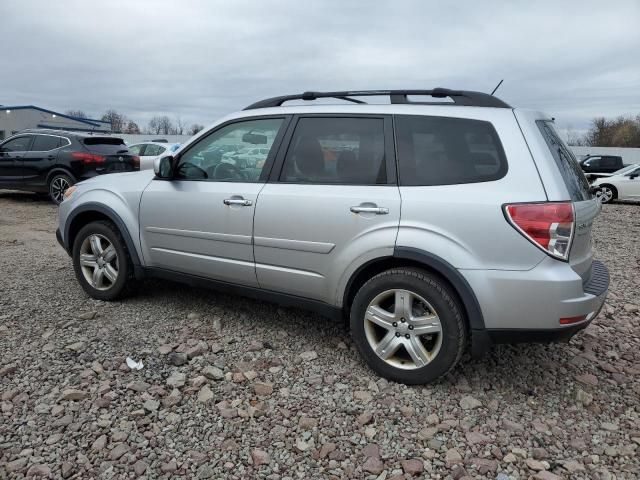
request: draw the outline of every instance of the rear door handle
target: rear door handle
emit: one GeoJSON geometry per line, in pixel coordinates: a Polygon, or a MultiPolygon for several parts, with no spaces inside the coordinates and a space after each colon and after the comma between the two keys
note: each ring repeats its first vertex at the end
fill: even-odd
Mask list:
{"type": "Polygon", "coordinates": [[[350,211],[354,213],[373,213],[379,215],[385,215],[389,213],[389,209],[385,207],[379,207],[359,206],[351,206],[350,211]]]}
{"type": "Polygon", "coordinates": [[[224,205],[235,205],[246,206],[250,206],[254,203],[250,200],[244,199],[241,197],[231,197],[233,198],[228,198],[223,200],[224,205]]]}

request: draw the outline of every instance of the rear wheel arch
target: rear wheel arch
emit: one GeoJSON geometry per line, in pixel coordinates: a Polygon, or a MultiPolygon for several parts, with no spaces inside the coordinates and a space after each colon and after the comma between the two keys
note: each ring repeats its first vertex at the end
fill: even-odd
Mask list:
{"type": "Polygon", "coordinates": [[[348,312],[357,292],[369,279],[382,272],[391,268],[406,267],[418,268],[437,275],[449,285],[458,298],[465,314],[465,325],[471,337],[472,343],[472,352],[476,355],[482,354],[488,347],[486,338],[484,318],[478,301],[470,285],[457,269],[445,260],[428,252],[419,249],[408,247],[395,247],[393,256],[383,257],[369,261],[358,268],[348,281],[343,295],[343,311],[348,312]]]}
{"type": "Polygon", "coordinates": [[[79,231],[86,225],[94,221],[106,220],[112,222],[116,227],[122,236],[129,252],[132,262],[134,266],[141,266],[135,245],[129,232],[125,224],[115,211],[104,205],[93,203],[88,203],[75,209],[68,219],[66,225],[64,238],[67,251],[72,252],[74,241],[79,231]]]}
{"type": "Polygon", "coordinates": [[[69,176],[72,180],[74,184],[78,182],[75,176],[71,171],[70,169],[63,167],[53,167],[47,174],[46,180],[46,184],[49,185],[50,180],[57,174],[63,174],[69,176]]]}

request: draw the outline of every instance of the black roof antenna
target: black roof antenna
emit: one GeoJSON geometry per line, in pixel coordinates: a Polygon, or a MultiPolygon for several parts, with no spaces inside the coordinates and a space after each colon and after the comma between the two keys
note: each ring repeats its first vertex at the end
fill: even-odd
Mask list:
{"type": "Polygon", "coordinates": [[[492,95],[493,96],[494,94],[498,89],[501,85],[503,83],[504,79],[501,79],[499,83],[497,85],[493,90],[490,95],[492,95]]]}

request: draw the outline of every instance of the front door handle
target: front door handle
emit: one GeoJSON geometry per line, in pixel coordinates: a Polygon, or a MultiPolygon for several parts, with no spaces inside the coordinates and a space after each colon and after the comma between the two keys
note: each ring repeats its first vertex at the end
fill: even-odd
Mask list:
{"type": "Polygon", "coordinates": [[[246,206],[250,206],[254,203],[250,200],[244,199],[241,197],[231,197],[233,198],[228,198],[223,200],[224,205],[235,205],[246,206]]]}
{"type": "Polygon", "coordinates": [[[385,207],[362,206],[352,206],[349,210],[353,213],[373,213],[379,215],[385,215],[389,213],[389,209],[385,207]]]}

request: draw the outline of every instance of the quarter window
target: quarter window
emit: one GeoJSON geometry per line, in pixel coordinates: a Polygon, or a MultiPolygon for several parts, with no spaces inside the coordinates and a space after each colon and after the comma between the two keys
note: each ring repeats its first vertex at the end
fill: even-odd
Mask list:
{"type": "Polygon", "coordinates": [[[42,135],[36,135],[32,146],[30,150],[37,152],[46,152],[55,149],[59,147],[61,143],[61,138],[56,136],[42,135]]]}
{"type": "Polygon", "coordinates": [[[21,136],[10,140],[5,143],[0,147],[0,151],[7,152],[24,152],[28,151],[28,148],[31,141],[32,136],[29,135],[25,136],[21,136]]]}
{"type": "Polygon", "coordinates": [[[386,173],[384,139],[384,120],[377,118],[338,118],[318,117],[316,118],[301,118],[298,122],[289,146],[280,178],[283,182],[330,184],[386,184],[386,173]]]}
{"type": "Polygon", "coordinates": [[[400,185],[408,186],[427,186],[461,184],[494,181],[505,176],[508,168],[505,155],[497,133],[491,123],[484,121],[458,118],[399,115],[395,119],[396,129],[400,185]]]}
{"type": "Polygon", "coordinates": [[[176,172],[176,178],[192,180],[246,182],[265,181],[267,172],[263,169],[272,152],[273,144],[283,123],[283,118],[271,118],[236,122],[225,126],[204,137],[193,146],[179,156],[179,162],[176,172]],[[265,147],[254,153],[256,146],[265,147]]]}

